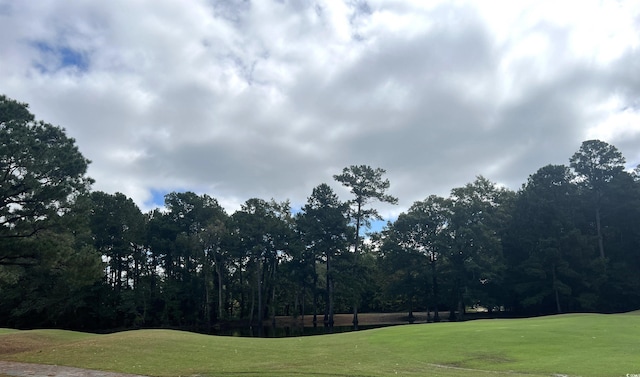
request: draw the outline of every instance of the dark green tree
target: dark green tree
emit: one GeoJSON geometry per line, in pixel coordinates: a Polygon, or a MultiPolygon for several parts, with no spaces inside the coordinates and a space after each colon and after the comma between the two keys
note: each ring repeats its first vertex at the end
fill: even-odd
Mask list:
{"type": "Polygon", "coordinates": [[[108,267],[105,275],[106,281],[118,291],[126,287],[134,287],[139,280],[142,266],[147,264],[144,256],[140,255],[144,239],[145,223],[144,216],[134,202],[121,193],[111,194],[99,191],[95,191],[90,194],[92,206],[90,213],[90,223],[94,238],[94,245],[106,261],[108,267]]]}
{"type": "MultiPolygon", "coordinates": [[[[610,312],[629,311],[640,307],[640,281],[637,272],[640,267],[640,208],[640,183],[633,180],[633,175],[624,171],[616,175],[612,181],[606,186],[604,195],[602,199],[601,222],[601,233],[606,249],[606,268],[604,272],[604,280],[599,292],[600,299],[597,306],[597,310],[610,312]]],[[[585,229],[586,234],[593,234],[593,226],[585,229]]],[[[593,212],[591,211],[589,218],[593,219],[593,212]]]]}
{"type": "Polygon", "coordinates": [[[344,252],[350,239],[351,230],[348,224],[347,212],[348,208],[347,204],[341,202],[331,188],[326,184],[321,184],[314,189],[306,204],[297,218],[297,222],[308,256],[307,261],[312,265],[311,274],[313,280],[314,324],[317,322],[316,313],[318,298],[318,281],[317,262],[321,261],[325,262],[325,315],[324,320],[325,326],[332,327],[334,323],[334,296],[335,278],[332,266],[334,258],[344,252]]]}
{"type": "Polygon", "coordinates": [[[581,303],[586,304],[593,296],[588,287],[589,255],[588,238],[584,236],[579,228],[581,221],[577,194],[578,188],[574,181],[574,177],[568,167],[561,165],[547,165],[529,177],[527,184],[518,193],[507,238],[504,242],[506,257],[510,267],[507,281],[507,285],[513,289],[515,301],[514,306],[529,313],[539,314],[558,313],[568,310],[585,309],[581,303]]]}
{"type": "Polygon", "coordinates": [[[180,315],[177,300],[179,280],[179,268],[176,241],[180,232],[178,226],[167,213],[159,209],[155,209],[147,214],[147,223],[146,246],[148,250],[151,275],[149,280],[152,306],[152,322],[159,326],[178,326],[180,315]]]}
{"type": "Polygon", "coordinates": [[[94,252],[87,237],[86,226],[74,213],[77,198],[88,191],[92,180],[85,176],[88,162],[77,149],[74,139],[68,137],[63,129],[34,119],[27,106],[0,94],[0,303],[0,323],[12,323],[17,326],[54,325],[65,321],[84,306],[84,289],[100,276],[93,273],[99,270],[99,257],[94,252]]]}
{"type": "MultiPolygon", "coordinates": [[[[71,209],[76,198],[88,190],[92,180],[85,175],[89,161],[82,156],[75,144],[75,140],[66,136],[64,129],[39,121],[35,121],[26,104],[20,103],[0,94],[0,244],[12,238],[28,237],[53,224],[54,220],[71,209]]],[[[33,249],[15,249],[6,244],[0,246],[0,265],[37,263],[38,256],[33,249]]]]}
{"type": "Polygon", "coordinates": [[[215,287],[222,282],[225,269],[223,257],[224,251],[222,243],[226,230],[225,225],[227,216],[224,210],[215,199],[207,195],[198,195],[192,192],[177,193],[173,192],[165,196],[166,215],[171,221],[175,237],[173,248],[168,248],[170,261],[166,260],[165,265],[171,263],[172,274],[165,281],[166,287],[175,293],[171,298],[172,306],[185,322],[198,328],[210,329],[224,305],[222,298],[222,287],[218,287],[217,296],[215,287]]]}
{"type": "Polygon", "coordinates": [[[38,263],[25,265],[5,265],[0,268],[0,325],[22,328],[45,327],[92,328],[91,321],[95,319],[95,301],[91,292],[92,286],[100,280],[102,269],[99,256],[91,246],[73,234],[77,229],[72,230],[57,226],[39,231],[31,237],[14,240],[16,247],[38,254],[38,263]]]}
{"type": "Polygon", "coordinates": [[[494,183],[479,175],[474,182],[452,190],[450,198],[451,210],[446,229],[449,247],[447,254],[451,300],[451,319],[463,320],[467,304],[483,306],[491,310],[499,305],[500,293],[505,265],[502,250],[502,235],[508,222],[509,206],[513,198],[513,192],[499,187],[494,183]]]}
{"type": "Polygon", "coordinates": [[[104,295],[109,296],[111,300],[103,300],[103,304],[107,306],[100,313],[109,313],[111,318],[107,320],[113,327],[139,325],[145,324],[148,311],[148,287],[143,287],[141,283],[150,272],[145,245],[145,217],[135,203],[122,193],[110,194],[101,191],[91,192],[88,198],[90,207],[88,219],[93,236],[94,246],[105,262],[104,281],[110,291],[104,295]]]}
{"type": "MultiPolygon", "coordinates": [[[[350,218],[354,225],[355,229],[353,244],[354,268],[357,269],[358,258],[362,241],[360,230],[369,228],[372,219],[383,220],[376,209],[368,206],[375,201],[393,204],[397,204],[398,199],[386,193],[390,186],[389,180],[382,177],[387,172],[379,167],[375,169],[367,165],[353,165],[343,169],[342,174],[336,175],[333,178],[344,186],[348,188],[353,196],[352,200],[348,201],[350,208],[350,218]]],[[[353,302],[353,326],[358,327],[358,305],[360,300],[358,292],[354,292],[353,302]]]]}
{"type": "Polygon", "coordinates": [[[253,285],[249,283],[251,300],[250,318],[253,324],[255,319],[261,330],[264,319],[271,313],[273,325],[275,322],[275,315],[277,303],[275,302],[279,276],[278,269],[281,262],[291,256],[291,248],[296,246],[293,220],[288,202],[279,203],[273,200],[269,202],[259,199],[253,198],[248,200],[242,205],[241,210],[233,213],[233,233],[237,240],[236,245],[237,249],[236,256],[244,261],[238,268],[247,275],[245,280],[254,281],[253,285]]]}
{"type": "Polygon", "coordinates": [[[401,229],[405,220],[400,218],[381,232],[382,242],[379,248],[378,265],[381,275],[380,282],[390,309],[394,311],[399,310],[407,310],[409,321],[414,319],[414,308],[418,301],[426,301],[426,292],[428,266],[426,256],[418,249],[402,241],[407,235],[401,229]]]}
{"type": "Polygon", "coordinates": [[[615,146],[599,140],[587,140],[582,143],[580,149],[570,158],[570,165],[576,173],[580,183],[585,190],[589,193],[594,213],[598,247],[601,259],[604,261],[606,257],[602,227],[602,209],[603,201],[607,193],[607,188],[614,179],[623,172],[624,168],[625,159],[615,146]]]}
{"type": "Polygon", "coordinates": [[[438,264],[443,257],[444,245],[449,216],[449,204],[446,199],[435,195],[431,195],[423,201],[418,201],[413,204],[406,213],[402,213],[394,223],[388,228],[383,250],[385,245],[389,251],[386,256],[392,258],[392,268],[395,272],[405,270],[404,286],[416,292],[420,291],[418,284],[427,285],[427,271],[429,280],[429,288],[423,301],[430,304],[434,309],[434,321],[439,321],[438,307],[440,298],[438,279],[438,264]]]}

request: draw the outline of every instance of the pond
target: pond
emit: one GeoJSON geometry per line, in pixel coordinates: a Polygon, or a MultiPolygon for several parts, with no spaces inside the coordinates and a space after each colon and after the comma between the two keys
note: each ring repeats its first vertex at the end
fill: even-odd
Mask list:
{"type": "Polygon", "coordinates": [[[344,326],[324,327],[325,326],[309,327],[295,326],[291,327],[253,326],[243,326],[229,327],[221,329],[215,329],[211,331],[212,335],[243,337],[256,337],[271,338],[292,337],[316,335],[320,335],[364,330],[384,327],[393,325],[360,325],[357,330],[352,326],[344,326]]]}

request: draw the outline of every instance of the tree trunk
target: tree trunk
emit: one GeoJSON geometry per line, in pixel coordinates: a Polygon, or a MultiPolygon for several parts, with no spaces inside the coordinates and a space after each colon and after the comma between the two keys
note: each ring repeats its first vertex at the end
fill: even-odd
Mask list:
{"type": "Polygon", "coordinates": [[[134,258],[134,269],[133,273],[134,275],[133,280],[133,284],[132,289],[135,290],[138,288],[141,273],[140,271],[140,267],[139,262],[137,256],[138,252],[137,247],[133,247],[136,251],[136,255],[134,258]]]}
{"type": "Polygon", "coordinates": [[[334,324],[334,285],[333,278],[331,278],[330,281],[329,287],[330,291],[329,296],[329,319],[328,323],[330,328],[333,328],[334,324]]]}
{"type": "Polygon", "coordinates": [[[432,277],[432,285],[433,299],[434,313],[433,322],[440,322],[440,318],[438,309],[439,295],[437,279],[436,271],[437,272],[436,266],[436,262],[435,257],[432,257],[431,263],[432,277]]]}
{"type": "Polygon", "coordinates": [[[224,313],[223,309],[224,307],[223,286],[223,280],[222,273],[221,269],[218,269],[217,274],[218,272],[218,316],[219,320],[224,318],[223,312],[224,313]]]}
{"type": "Polygon", "coordinates": [[[557,312],[558,314],[562,313],[561,305],[560,304],[559,293],[557,285],[557,281],[556,268],[554,264],[552,267],[552,276],[553,282],[552,280],[553,285],[555,300],[557,312]]]}
{"type": "MultiPolygon", "coordinates": [[[[358,258],[359,240],[359,235],[361,216],[361,206],[362,206],[360,202],[358,202],[358,206],[356,214],[356,227],[354,247],[354,263],[353,267],[354,273],[354,277],[357,269],[358,258]]],[[[355,330],[358,330],[358,297],[359,292],[354,292],[353,314],[353,318],[352,322],[355,330]]]]}
{"type": "MultiPolygon", "coordinates": [[[[304,286],[302,290],[301,307],[301,322],[304,328],[304,326],[305,308],[306,303],[305,296],[305,292],[304,286]]],[[[314,321],[315,319],[315,310],[314,312],[314,321]]],[[[314,326],[315,328],[315,323],[314,326]]]]}
{"type": "Polygon", "coordinates": [[[211,328],[211,300],[210,296],[211,296],[210,290],[209,283],[211,277],[209,271],[209,267],[205,266],[204,280],[205,302],[203,315],[204,317],[204,322],[207,328],[207,331],[210,332],[211,328]]]}
{"type": "MultiPolygon", "coordinates": [[[[240,308],[239,317],[241,318],[245,318],[247,313],[246,311],[247,307],[248,299],[246,290],[244,288],[244,281],[245,277],[243,273],[242,269],[240,269],[240,266],[237,266],[239,271],[238,274],[238,278],[239,284],[240,290],[239,288],[240,298],[239,296],[240,301],[239,310],[240,308]]],[[[230,299],[229,302],[233,302],[230,299]]]]}
{"type": "Polygon", "coordinates": [[[276,288],[276,273],[277,261],[277,257],[274,256],[272,263],[271,276],[272,295],[271,296],[271,307],[272,325],[275,329],[276,321],[276,298],[275,300],[276,294],[275,296],[276,288]]]}
{"type": "Polygon", "coordinates": [[[272,296],[271,300],[272,304],[271,306],[272,316],[272,327],[275,328],[276,324],[276,304],[275,300],[276,294],[275,296],[276,289],[275,284],[272,284],[272,296]]]}
{"type": "Polygon", "coordinates": [[[262,297],[263,270],[262,265],[261,259],[258,263],[256,274],[257,274],[257,283],[258,305],[257,309],[258,319],[258,326],[262,326],[263,321],[264,317],[262,297]]]}
{"type": "Polygon", "coordinates": [[[325,290],[324,315],[323,322],[325,327],[327,327],[329,323],[329,311],[330,291],[329,287],[330,283],[329,278],[327,273],[325,284],[325,290]]]}
{"type": "Polygon", "coordinates": [[[413,296],[412,294],[409,298],[409,308],[408,319],[410,323],[413,323],[415,318],[413,312],[413,296]]]}
{"type": "Polygon", "coordinates": [[[408,305],[409,303],[408,319],[410,323],[413,323],[414,319],[413,309],[414,307],[414,299],[415,293],[413,287],[413,280],[411,276],[411,272],[407,270],[406,278],[407,276],[407,281],[409,281],[410,282],[408,294],[408,305]]]}
{"type": "Polygon", "coordinates": [[[605,259],[605,255],[603,238],[601,226],[600,204],[598,203],[596,206],[595,214],[596,218],[597,235],[598,241],[598,245],[600,254],[600,258],[603,260],[605,259]]]}
{"type": "Polygon", "coordinates": [[[318,296],[318,289],[317,285],[318,281],[318,275],[316,269],[316,265],[314,261],[314,270],[313,291],[313,327],[317,327],[317,318],[318,296]]]}
{"type": "Polygon", "coordinates": [[[358,330],[358,322],[359,324],[358,317],[358,306],[357,302],[354,302],[353,309],[353,318],[352,322],[353,324],[354,330],[358,330]]]}
{"type": "Polygon", "coordinates": [[[250,316],[250,324],[254,325],[255,303],[255,289],[252,289],[251,292],[251,297],[250,316]]]}
{"type": "Polygon", "coordinates": [[[223,270],[220,261],[219,256],[214,252],[214,262],[217,276],[218,280],[218,318],[220,319],[224,318],[223,313],[224,304],[223,306],[224,299],[223,296],[223,279],[222,272],[223,270]]]}
{"type": "Polygon", "coordinates": [[[465,308],[463,296],[462,291],[461,291],[459,296],[458,303],[458,307],[456,319],[457,321],[461,321],[464,320],[465,308]]]}
{"type": "Polygon", "coordinates": [[[463,320],[464,312],[464,304],[462,286],[462,279],[459,277],[457,277],[454,285],[453,300],[453,304],[450,309],[450,313],[449,318],[450,321],[459,321],[463,320]]]}
{"type": "Polygon", "coordinates": [[[327,252],[326,273],[326,291],[325,314],[324,323],[325,327],[333,327],[334,323],[333,294],[333,279],[331,269],[331,252],[327,252]]]}

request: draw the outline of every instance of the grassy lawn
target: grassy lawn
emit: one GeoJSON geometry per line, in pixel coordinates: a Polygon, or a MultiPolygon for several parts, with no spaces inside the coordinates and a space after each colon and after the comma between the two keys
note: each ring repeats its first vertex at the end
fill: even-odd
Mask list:
{"type": "Polygon", "coordinates": [[[563,374],[574,376],[623,376],[640,373],[640,314],[631,313],[611,315],[582,314],[523,319],[479,320],[459,323],[420,324],[398,326],[358,332],[308,337],[269,339],[221,337],[166,330],[144,330],[98,335],[56,330],[10,331],[0,330],[0,360],[66,365],[94,369],[158,376],[379,376],[513,376],[522,374],[530,377],[563,374]]]}

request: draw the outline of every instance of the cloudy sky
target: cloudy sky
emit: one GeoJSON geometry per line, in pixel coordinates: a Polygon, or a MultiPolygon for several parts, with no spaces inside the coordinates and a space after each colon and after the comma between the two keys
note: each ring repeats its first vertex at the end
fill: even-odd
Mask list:
{"type": "Polygon", "coordinates": [[[323,182],[331,184],[345,201],[349,195],[331,178],[348,165],[365,164],[386,169],[398,206],[380,208],[389,219],[430,194],[444,195],[480,175],[517,190],[530,174],[546,164],[565,164],[584,140],[598,138],[619,147],[630,167],[640,164],[640,1],[554,1],[290,0],[46,0],[32,1],[0,0],[0,92],[29,105],[37,118],[64,127],[91,163],[89,173],[96,181],[93,189],[127,194],[145,211],[158,205],[164,192],[189,190],[214,196],[231,212],[250,197],[291,201],[294,206],[303,204],[313,188],[323,182]]]}

